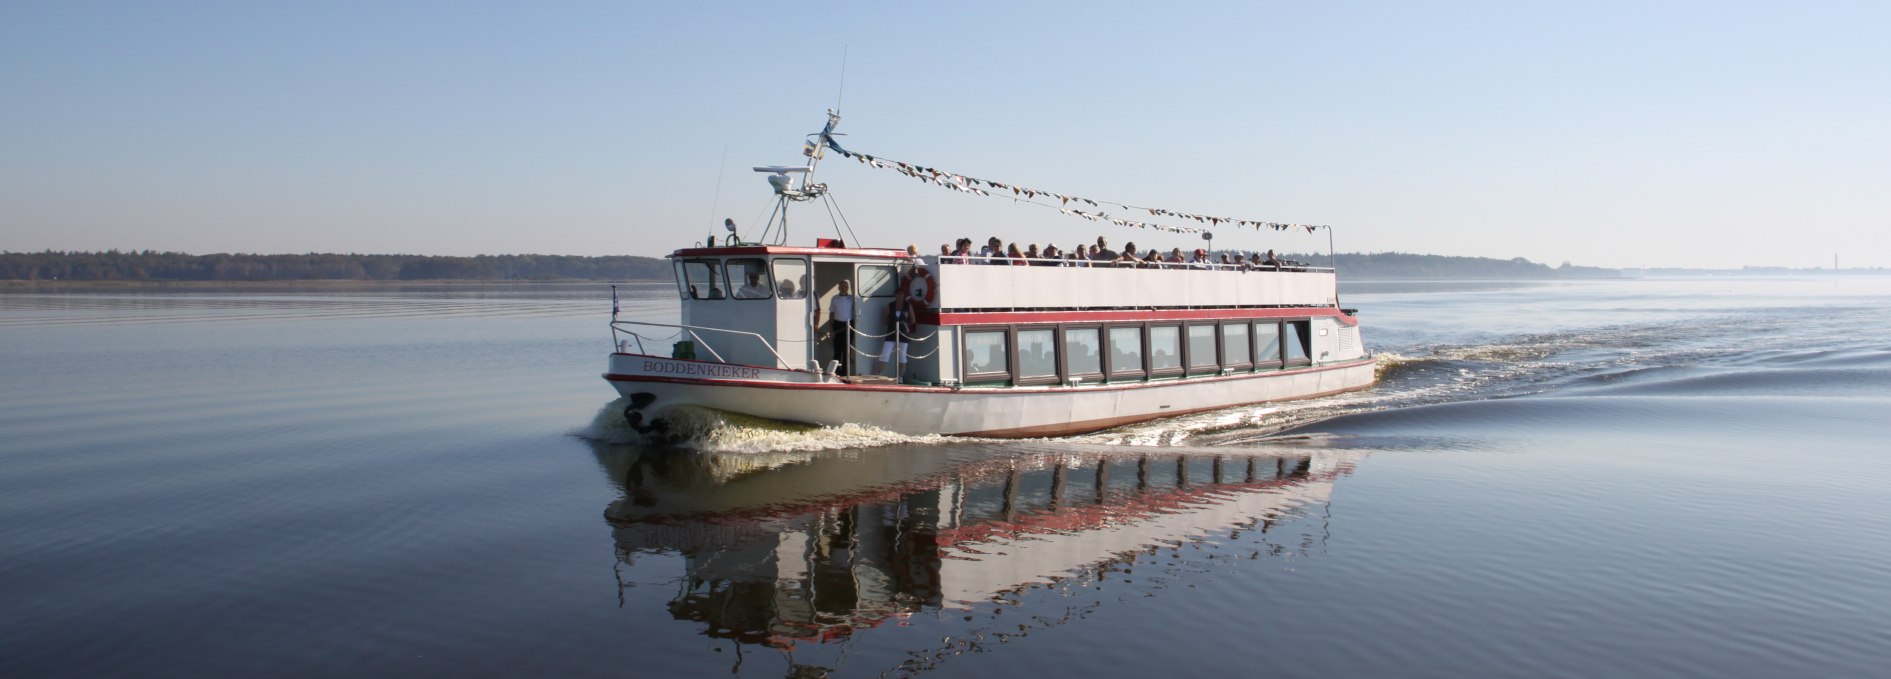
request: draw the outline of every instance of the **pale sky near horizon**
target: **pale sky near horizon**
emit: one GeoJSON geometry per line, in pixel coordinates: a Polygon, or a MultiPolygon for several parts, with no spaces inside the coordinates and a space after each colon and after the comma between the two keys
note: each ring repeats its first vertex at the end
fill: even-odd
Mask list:
{"type": "MultiPolygon", "coordinates": [[[[1104,200],[1245,219],[1334,225],[1338,250],[1527,258],[1552,265],[1730,267],[1891,265],[1891,2],[626,3],[9,2],[0,8],[0,251],[151,249],[183,252],[660,255],[716,232],[726,216],[758,235],[772,197],[752,166],[799,163],[801,143],[840,99],[847,148],[985,179],[1104,200]]],[[[1106,235],[1116,244],[1196,247],[1199,238],[1091,222],[1001,198],[964,195],[830,155],[818,174],[865,245],[936,247],[961,235],[1069,245],[1106,235]]],[[[1323,252],[1327,236],[1218,227],[1216,246],[1323,252]]],[[[792,243],[834,234],[826,210],[813,203],[793,212],[792,243]]]]}

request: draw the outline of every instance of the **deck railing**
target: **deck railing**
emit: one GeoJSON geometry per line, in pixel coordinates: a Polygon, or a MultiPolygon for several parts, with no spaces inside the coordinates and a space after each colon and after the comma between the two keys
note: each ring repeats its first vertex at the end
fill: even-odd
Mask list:
{"type": "Polygon", "coordinates": [[[764,337],[757,333],[752,332],[700,326],[629,320],[613,320],[610,324],[613,335],[613,346],[621,352],[625,349],[627,340],[620,339],[620,335],[628,335],[636,342],[639,353],[649,355],[649,351],[643,345],[644,336],[626,326],[644,326],[679,329],[678,337],[686,333],[696,345],[703,347],[718,363],[728,363],[714,347],[697,332],[699,331],[724,334],[750,338],[761,345],[776,361],[776,367],[786,370],[796,370],[796,366],[789,364],[764,337]]]}

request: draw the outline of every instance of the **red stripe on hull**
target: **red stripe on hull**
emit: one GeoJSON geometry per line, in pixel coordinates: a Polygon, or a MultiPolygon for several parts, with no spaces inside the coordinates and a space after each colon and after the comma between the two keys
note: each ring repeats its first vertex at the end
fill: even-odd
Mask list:
{"type": "MultiPolygon", "coordinates": [[[[714,386],[725,386],[818,391],[828,390],[843,391],[940,393],[951,393],[965,390],[948,387],[834,383],[805,383],[681,378],[607,373],[601,376],[610,382],[657,382],[714,386]]],[[[1162,387],[1213,382],[1263,378],[1303,373],[1345,369],[1373,363],[1376,359],[1367,358],[1349,362],[1294,369],[1279,370],[1223,376],[1218,375],[1123,384],[1106,384],[1099,386],[1067,387],[1061,386],[992,388],[970,387],[976,393],[1004,392],[1009,393],[1051,393],[1077,391],[1090,392],[1162,387]]],[[[1171,416],[1165,413],[1157,417],[1171,416]]]]}
{"type": "Polygon", "coordinates": [[[1331,307],[1310,308],[1214,309],[1113,310],[1105,311],[982,312],[952,312],[920,313],[920,321],[943,326],[968,325],[995,325],[1048,323],[1127,322],[1256,318],[1292,318],[1333,317],[1344,325],[1357,326],[1358,320],[1331,307]]]}

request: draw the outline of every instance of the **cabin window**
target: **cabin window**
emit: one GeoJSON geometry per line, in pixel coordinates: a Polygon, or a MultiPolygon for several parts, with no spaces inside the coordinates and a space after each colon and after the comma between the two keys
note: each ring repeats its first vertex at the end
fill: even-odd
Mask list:
{"type": "Polygon", "coordinates": [[[1256,348],[1255,359],[1257,367],[1278,367],[1281,363],[1280,323],[1276,321],[1264,321],[1254,323],[1255,343],[1256,348]]]}
{"type": "Polygon", "coordinates": [[[1287,364],[1305,365],[1310,363],[1309,350],[1310,343],[1309,331],[1310,321],[1288,321],[1283,324],[1283,337],[1285,349],[1285,360],[1287,364]]]}
{"type": "Polygon", "coordinates": [[[772,262],[777,294],[780,299],[803,299],[807,297],[809,285],[808,268],[806,260],[795,258],[778,258],[772,262]]]}
{"type": "Polygon", "coordinates": [[[1224,366],[1229,369],[1245,370],[1251,367],[1250,325],[1246,320],[1238,323],[1229,322],[1221,326],[1223,359],[1224,366]]]}
{"type": "Polygon", "coordinates": [[[1143,328],[1139,326],[1113,326],[1108,329],[1110,348],[1108,369],[1112,380],[1129,379],[1140,379],[1144,374],[1143,328]]]}
{"type": "Polygon", "coordinates": [[[673,267],[679,294],[682,299],[689,299],[691,296],[682,261],[673,261],[673,267]]]}
{"type": "Polygon", "coordinates": [[[1055,382],[1058,376],[1055,334],[1054,328],[1017,329],[1016,336],[1017,356],[1016,360],[1018,380],[1019,384],[1055,382]]]}
{"type": "Polygon", "coordinates": [[[1068,327],[1063,329],[1063,348],[1066,368],[1065,373],[1067,377],[1086,377],[1093,378],[1102,375],[1101,329],[1097,327],[1068,327]]]}
{"type": "Polygon", "coordinates": [[[1187,355],[1188,373],[1192,375],[1211,374],[1218,371],[1220,365],[1217,347],[1217,326],[1211,323],[1189,323],[1186,328],[1188,350],[1187,355]]]}
{"type": "Polygon", "coordinates": [[[689,260],[682,263],[682,267],[687,286],[688,298],[699,300],[717,300],[726,298],[727,293],[719,274],[719,268],[715,260],[689,260]]]}
{"type": "Polygon", "coordinates": [[[967,331],[964,336],[964,352],[965,378],[966,382],[981,381],[1006,380],[1010,378],[1007,332],[1003,330],[967,331]]]}
{"type": "Polygon", "coordinates": [[[1167,374],[1173,375],[1181,372],[1182,362],[1181,339],[1181,327],[1176,325],[1150,325],[1148,347],[1150,376],[1155,377],[1167,374]]]}
{"type": "Polygon", "coordinates": [[[737,258],[727,260],[724,266],[727,280],[733,284],[733,298],[746,300],[751,299],[770,299],[774,294],[771,275],[765,260],[758,258],[737,258]]]}
{"type": "Polygon", "coordinates": [[[898,276],[896,267],[888,265],[863,265],[858,267],[858,278],[856,288],[856,294],[861,297],[892,297],[897,293],[898,276]]]}

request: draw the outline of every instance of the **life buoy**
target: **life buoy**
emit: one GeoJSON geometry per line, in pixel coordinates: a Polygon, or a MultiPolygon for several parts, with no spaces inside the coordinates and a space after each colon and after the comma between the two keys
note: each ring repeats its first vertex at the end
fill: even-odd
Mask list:
{"type": "Polygon", "coordinates": [[[915,266],[908,275],[902,278],[898,294],[930,307],[936,299],[938,286],[929,269],[922,266],[915,266]],[[913,286],[923,280],[923,284],[917,289],[913,286]]]}

